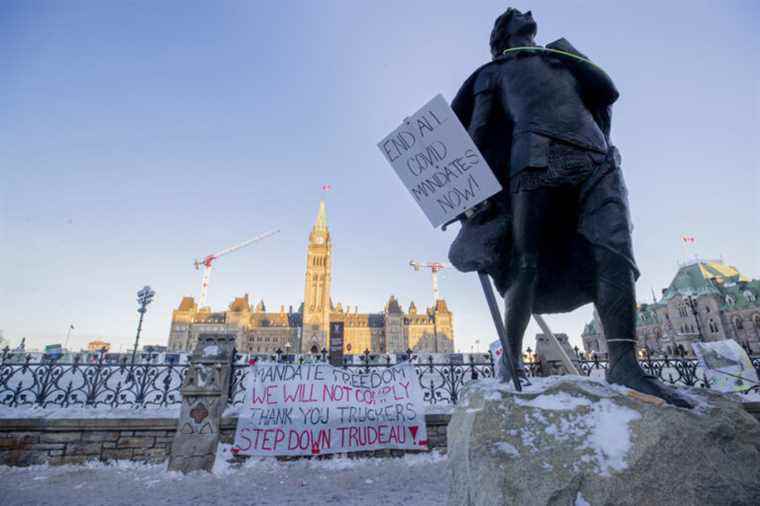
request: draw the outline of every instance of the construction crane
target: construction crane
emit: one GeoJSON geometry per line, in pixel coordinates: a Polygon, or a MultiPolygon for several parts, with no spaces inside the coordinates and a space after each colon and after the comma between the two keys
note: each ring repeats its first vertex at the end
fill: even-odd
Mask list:
{"type": "Polygon", "coordinates": [[[428,262],[424,263],[413,260],[410,260],[409,264],[414,270],[419,272],[422,269],[428,269],[431,271],[432,279],[433,301],[433,305],[435,308],[436,301],[440,299],[440,295],[438,285],[438,280],[437,273],[448,267],[448,265],[440,262],[428,262]]]}
{"type": "Polygon", "coordinates": [[[279,230],[274,230],[252,238],[241,243],[223,250],[217,253],[209,255],[201,259],[194,260],[194,265],[197,271],[202,266],[204,266],[204,270],[199,301],[198,306],[202,308],[205,304],[207,296],[210,273],[212,269],[213,262],[224,255],[228,254],[241,249],[261,240],[265,239],[279,232],[279,230]]]}

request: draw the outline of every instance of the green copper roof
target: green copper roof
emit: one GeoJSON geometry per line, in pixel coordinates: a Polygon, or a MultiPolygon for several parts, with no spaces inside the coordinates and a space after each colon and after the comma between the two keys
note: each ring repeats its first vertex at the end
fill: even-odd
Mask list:
{"type": "Polygon", "coordinates": [[[717,260],[706,261],[697,260],[680,268],[663,297],[664,302],[678,295],[687,295],[720,294],[722,285],[749,280],[738,272],[735,268],[717,260]]]}

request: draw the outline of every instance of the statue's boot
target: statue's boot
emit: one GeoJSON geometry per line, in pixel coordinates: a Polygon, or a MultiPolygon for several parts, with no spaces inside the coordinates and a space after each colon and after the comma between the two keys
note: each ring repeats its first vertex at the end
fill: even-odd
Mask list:
{"type": "Polygon", "coordinates": [[[643,393],[658,397],[675,406],[689,408],[694,407],[678,394],[674,388],[667,387],[655,377],[647,375],[641,367],[635,354],[636,320],[635,283],[633,270],[618,255],[597,247],[594,254],[598,269],[595,302],[607,339],[609,361],[606,377],[608,382],[623,385],[643,393]]]}
{"type": "Polygon", "coordinates": [[[640,392],[658,397],[675,406],[685,408],[693,408],[692,404],[678,394],[675,389],[665,385],[655,377],[645,373],[635,356],[635,342],[627,340],[612,340],[608,341],[609,363],[606,375],[607,382],[623,385],[640,392]]]}

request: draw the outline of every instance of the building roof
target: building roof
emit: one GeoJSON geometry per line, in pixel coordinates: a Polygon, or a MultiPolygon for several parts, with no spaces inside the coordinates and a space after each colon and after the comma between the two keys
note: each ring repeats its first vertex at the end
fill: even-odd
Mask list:
{"type": "Polygon", "coordinates": [[[249,301],[249,297],[247,293],[242,297],[236,297],[233,302],[229,306],[229,310],[235,312],[242,312],[250,309],[249,301]]]}
{"type": "Polygon", "coordinates": [[[599,333],[597,327],[596,320],[592,320],[584,326],[584,329],[581,335],[584,336],[591,336],[598,335],[599,333]]]}
{"type": "Polygon", "coordinates": [[[721,288],[728,287],[735,283],[750,281],[734,267],[726,264],[720,260],[697,260],[688,264],[681,266],[663,296],[664,302],[678,295],[682,296],[710,294],[721,295],[721,288]]]}
{"type": "Polygon", "coordinates": [[[178,308],[179,311],[191,311],[197,309],[197,306],[195,302],[193,297],[183,297],[178,308]]]}
{"type": "Polygon", "coordinates": [[[434,309],[438,314],[438,312],[443,313],[448,313],[449,311],[446,303],[444,299],[437,299],[435,305],[434,309]]]}
{"type": "Polygon", "coordinates": [[[386,312],[388,313],[403,314],[403,311],[394,295],[391,295],[386,306],[386,312]]]}

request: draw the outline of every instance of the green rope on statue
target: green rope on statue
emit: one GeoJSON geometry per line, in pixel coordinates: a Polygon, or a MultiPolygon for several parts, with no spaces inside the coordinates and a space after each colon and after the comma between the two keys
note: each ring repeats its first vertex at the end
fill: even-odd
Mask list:
{"type": "Polygon", "coordinates": [[[514,52],[525,51],[546,52],[568,57],[591,65],[603,72],[606,73],[602,68],[593,62],[587,59],[572,53],[560,50],[536,46],[522,46],[513,48],[506,49],[502,52],[503,56],[514,52]]]}

